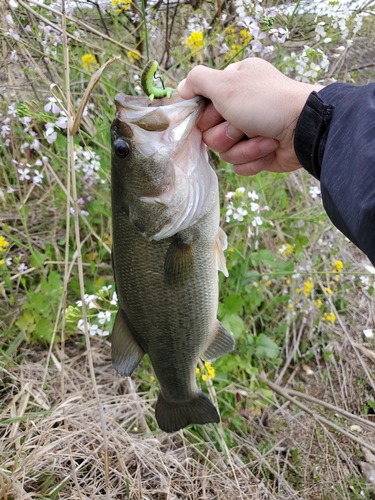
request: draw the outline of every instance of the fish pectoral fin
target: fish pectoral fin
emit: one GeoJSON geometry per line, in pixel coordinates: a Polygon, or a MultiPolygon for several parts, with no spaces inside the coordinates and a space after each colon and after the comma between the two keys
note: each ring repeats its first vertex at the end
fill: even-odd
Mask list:
{"type": "Polygon", "coordinates": [[[221,271],[228,278],[228,271],[226,265],[226,259],[223,251],[227,248],[227,237],[224,231],[219,227],[218,233],[216,237],[215,246],[215,253],[217,265],[217,269],[221,271]]]}
{"type": "Polygon", "coordinates": [[[112,333],[112,360],[114,367],[119,374],[125,376],[130,376],[140,362],[145,353],[134,338],[125,320],[123,313],[119,308],[115,321],[112,333]]]}
{"type": "Polygon", "coordinates": [[[175,238],[170,245],[167,251],[164,264],[164,273],[167,284],[170,284],[184,281],[190,277],[193,270],[194,258],[194,251],[193,244],[187,244],[175,238]]]}
{"type": "Polygon", "coordinates": [[[225,329],[219,321],[217,321],[216,326],[217,330],[213,337],[212,341],[202,356],[202,359],[206,361],[211,361],[216,359],[232,351],[235,345],[233,336],[225,329]]]}
{"type": "Polygon", "coordinates": [[[209,398],[203,392],[199,391],[195,397],[188,401],[167,401],[161,392],[158,398],[155,410],[155,416],[159,426],[164,432],[175,432],[185,427],[190,424],[204,424],[213,422],[220,423],[220,417],[215,407],[209,398]]]}

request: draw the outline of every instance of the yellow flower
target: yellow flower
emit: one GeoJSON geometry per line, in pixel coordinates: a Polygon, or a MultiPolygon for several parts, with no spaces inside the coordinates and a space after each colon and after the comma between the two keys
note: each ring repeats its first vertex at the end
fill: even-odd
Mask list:
{"type": "Polygon", "coordinates": [[[196,374],[199,375],[200,374],[200,370],[197,366],[196,370],[196,374]]]}
{"type": "Polygon", "coordinates": [[[240,32],[240,35],[242,39],[242,41],[244,45],[248,45],[252,39],[253,38],[252,36],[246,29],[242,29],[240,32]]]}
{"type": "Polygon", "coordinates": [[[208,362],[205,362],[205,367],[207,371],[209,378],[212,379],[215,377],[215,371],[214,367],[208,362]]]}
{"type": "Polygon", "coordinates": [[[82,64],[84,68],[91,72],[93,72],[98,66],[97,60],[93,54],[86,54],[82,56],[82,64]]]}
{"type": "Polygon", "coordinates": [[[324,288],[326,292],[330,295],[334,294],[333,293],[333,292],[330,288],[326,287],[324,288]]]}
{"type": "Polygon", "coordinates": [[[280,247],[279,248],[279,253],[284,256],[293,254],[293,250],[294,252],[293,246],[289,243],[285,244],[284,244],[280,247]]]}
{"type": "Polygon", "coordinates": [[[315,306],[318,308],[320,308],[322,306],[322,302],[321,299],[318,299],[314,301],[315,306]]]}
{"type": "Polygon", "coordinates": [[[152,375],[150,375],[150,377],[149,377],[151,382],[153,382],[155,379],[156,378],[152,375]]]}
{"type": "Polygon", "coordinates": [[[202,374],[202,380],[205,382],[207,382],[207,375],[206,374],[202,374]]]}
{"type": "Polygon", "coordinates": [[[5,261],[4,259],[0,259],[0,265],[2,265],[6,262],[5,261]]]}
{"type": "Polygon", "coordinates": [[[137,49],[129,51],[127,53],[128,58],[133,62],[137,60],[140,60],[141,54],[137,49]]]}
{"type": "Polygon", "coordinates": [[[311,281],[312,279],[310,276],[307,281],[304,282],[304,286],[303,293],[306,297],[308,296],[313,288],[313,285],[311,281]]]}
{"type": "Polygon", "coordinates": [[[322,316],[322,321],[326,321],[332,325],[336,319],[336,316],[332,312],[330,313],[324,313],[323,318],[322,316]]]}
{"type": "Polygon", "coordinates": [[[338,260],[336,260],[332,265],[336,271],[336,272],[340,272],[344,267],[344,265],[342,261],[338,260]]]}
{"type": "Polygon", "coordinates": [[[291,302],[290,304],[289,302],[288,307],[290,310],[294,310],[294,306],[291,302]]]}
{"type": "Polygon", "coordinates": [[[123,10],[127,10],[130,8],[132,1],[133,0],[112,0],[112,6],[115,8],[117,8],[117,12],[121,12],[123,10]]]}
{"type": "MultiPolygon", "coordinates": [[[[204,47],[204,40],[203,33],[200,31],[192,31],[186,41],[186,47],[190,48],[191,51],[196,51],[204,47]]],[[[200,52],[198,52],[198,55],[200,55],[200,52]]]]}
{"type": "Polygon", "coordinates": [[[9,242],[3,237],[5,236],[0,236],[0,252],[5,252],[7,247],[9,246],[9,242]]]}
{"type": "Polygon", "coordinates": [[[243,48],[241,45],[237,44],[233,44],[232,43],[231,48],[227,54],[227,56],[231,57],[235,57],[235,56],[239,55],[243,48]]]}

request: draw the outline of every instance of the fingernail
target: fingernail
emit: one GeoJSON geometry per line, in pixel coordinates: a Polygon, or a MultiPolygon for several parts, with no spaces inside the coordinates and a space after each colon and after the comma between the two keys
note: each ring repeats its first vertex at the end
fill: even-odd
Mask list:
{"type": "Polygon", "coordinates": [[[278,146],[274,139],[270,138],[263,138],[259,143],[259,148],[263,154],[266,154],[272,152],[276,150],[278,146]]]}
{"type": "Polygon", "coordinates": [[[183,80],[178,84],[177,89],[178,93],[180,94],[181,91],[183,91],[185,85],[186,79],[183,80]]]}
{"type": "Polygon", "coordinates": [[[244,134],[238,129],[232,125],[230,124],[229,123],[226,129],[226,135],[229,139],[238,141],[244,134]]]}

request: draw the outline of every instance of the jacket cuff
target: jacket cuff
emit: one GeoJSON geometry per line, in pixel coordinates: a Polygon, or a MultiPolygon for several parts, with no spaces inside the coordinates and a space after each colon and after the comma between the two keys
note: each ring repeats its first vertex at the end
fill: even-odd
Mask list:
{"type": "Polygon", "coordinates": [[[313,91],[308,98],[301,114],[298,119],[294,137],[294,147],[297,158],[303,167],[312,175],[317,179],[320,180],[322,153],[323,155],[325,139],[322,141],[324,135],[333,114],[334,106],[330,104],[326,104],[322,101],[317,92],[313,91]]]}

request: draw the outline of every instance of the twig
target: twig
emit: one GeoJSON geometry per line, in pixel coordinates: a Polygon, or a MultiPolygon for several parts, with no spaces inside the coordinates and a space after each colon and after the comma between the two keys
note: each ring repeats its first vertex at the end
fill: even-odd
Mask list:
{"type": "MultiPolygon", "coordinates": [[[[128,51],[134,50],[130,46],[125,45],[95,29],[83,22],[79,20],[66,15],[66,19],[84,28],[88,31],[96,35],[100,38],[108,41],[128,51]]],[[[55,15],[61,17],[62,13],[54,9],[47,5],[41,3],[36,0],[27,0],[32,4],[36,5],[51,12],[55,15]]],[[[124,63],[138,71],[139,69],[137,66],[124,60],[124,63]]],[[[143,55],[140,56],[144,59],[146,58],[143,55]]],[[[20,0],[20,3],[25,3],[21,0],[20,0]]],[[[82,42],[80,39],[79,43],[81,44],[82,42]]],[[[97,49],[101,51],[103,49],[97,49]]],[[[72,35],[67,34],[68,36],[72,35]]]]}
{"type": "MultiPolygon", "coordinates": [[[[360,438],[354,435],[325,418],[301,403],[290,395],[290,390],[286,390],[275,384],[262,375],[259,375],[259,379],[268,385],[271,389],[292,402],[292,403],[311,415],[315,419],[323,423],[342,434],[351,439],[351,440],[375,453],[375,446],[371,445],[360,438]]],[[[328,403],[320,402],[318,399],[319,404],[325,405],[328,403]]],[[[337,408],[336,411],[343,412],[344,410],[337,408]]],[[[297,393],[298,396],[307,396],[300,394],[302,393],[297,393]]],[[[352,419],[355,415],[349,414],[352,419]]],[[[370,423],[366,421],[366,424],[370,423]]],[[[298,391],[294,391],[295,393],[298,391]]]]}

